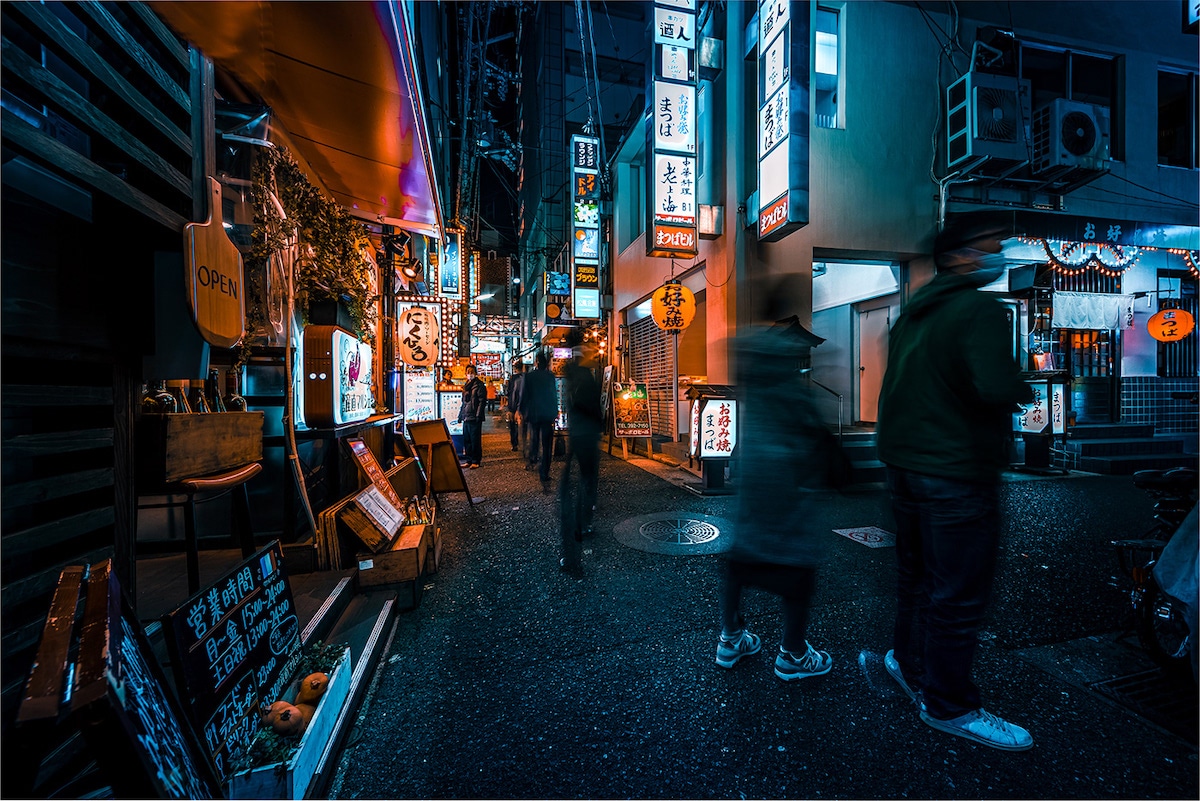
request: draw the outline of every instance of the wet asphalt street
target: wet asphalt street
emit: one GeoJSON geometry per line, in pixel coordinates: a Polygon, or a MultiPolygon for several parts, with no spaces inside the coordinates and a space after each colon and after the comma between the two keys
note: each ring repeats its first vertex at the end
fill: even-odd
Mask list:
{"type": "Polygon", "coordinates": [[[1126,478],[1076,474],[1062,478],[1006,477],[1004,493],[1007,521],[996,588],[974,671],[988,709],[1030,729],[1036,745],[1025,753],[1004,753],[935,731],[922,722],[882,668],[893,615],[894,549],[867,547],[832,530],[890,526],[885,493],[876,485],[826,495],[813,525],[827,532],[827,559],[818,579],[808,638],[836,661],[830,675],[784,684],[771,671],[782,622],[775,598],[751,590],[742,603],[749,627],[763,637],[763,651],[726,671],[715,665],[719,555],[681,555],[629,546],[640,516],[663,513],[732,519],[733,497],[700,497],[678,485],[694,476],[661,462],[603,456],[595,533],[584,541],[583,579],[560,574],[556,495],[545,493],[489,417],[482,468],[466,471],[474,506],[460,493],[442,496],[443,559],[418,608],[401,613],[344,750],[330,793],[346,798],[1198,798],[1195,687],[1175,689],[1159,680],[1133,639],[1119,639],[1123,591],[1109,539],[1138,536],[1148,527],[1150,503],[1126,478]],[[1183,737],[1096,688],[1132,675],[1169,695],[1156,703],[1183,720],[1183,737]]]}

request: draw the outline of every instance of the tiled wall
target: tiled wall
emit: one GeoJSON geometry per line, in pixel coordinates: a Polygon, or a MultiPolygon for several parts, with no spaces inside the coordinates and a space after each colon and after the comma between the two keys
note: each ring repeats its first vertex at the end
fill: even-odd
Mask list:
{"type": "Polygon", "coordinates": [[[1171,392],[1185,392],[1196,393],[1200,382],[1197,378],[1164,378],[1153,376],[1138,376],[1121,378],[1121,423],[1153,423],[1156,434],[1197,432],[1200,428],[1200,407],[1188,400],[1179,400],[1171,397],[1171,392]]]}

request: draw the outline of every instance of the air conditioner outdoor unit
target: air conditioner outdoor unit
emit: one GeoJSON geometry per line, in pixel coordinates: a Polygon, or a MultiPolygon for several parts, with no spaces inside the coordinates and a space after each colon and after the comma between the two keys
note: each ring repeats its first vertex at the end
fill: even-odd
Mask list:
{"type": "Polygon", "coordinates": [[[1026,162],[1029,158],[1026,136],[1029,113],[1030,83],[1015,77],[974,72],[969,72],[947,88],[947,162],[950,169],[979,156],[1013,162],[1026,162]]]}
{"type": "Polygon", "coordinates": [[[1035,112],[1033,124],[1033,171],[1038,174],[1057,167],[1081,168],[1091,170],[1104,170],[1108,168],[1110,157],[1110,111],[1108,107],[1059,98],[1035,112]]]}

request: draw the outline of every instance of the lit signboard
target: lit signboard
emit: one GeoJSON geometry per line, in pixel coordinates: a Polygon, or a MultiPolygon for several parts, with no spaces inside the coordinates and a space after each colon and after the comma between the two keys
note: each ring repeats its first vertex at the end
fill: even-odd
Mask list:
{"type": "Polygon", "coordinates": [[[411,309],[423,307],[431,313],[438,332],[437,360],[443,364],[449,364],[453,363],[456,350],[456,338],[453,334],[445,335],[451,326],[451,321],[445,311],[445,303],[442,299],[428,296],[406,296],[406,299],[396,301],[396,315],[398,321],[404,318],[406,313],[411,309]]]}
{"type": "Polygon", "coordinates": [[[1021,411],[1013,414],[1014,432],[1037,434],[1048,433],[1057,435],[1065,433],[1065,384],[1058,382],[1035,381],[1028,382],[1033,392],[1033,400],[1025,404],[1019,404],[1021,411]]]}
{"type": "Polygon", "coordinates": [[[808,169],[809,153],[808,130],[808,4],[770,0],[760,0],[758,6],[758,239],[775,242],[808,222],[808,169]]]}
{"type": "Polygon", "coordinates": [[[600,226],[599,157],[600,143],[598,137],[575,135],[571,137],[573,200],[571,266],[571,293],[573,300],[573,316],[578,319],[600,317],[599,300],[600,226]]]}
{"type": "Polygon", "coordinates": [[[737,442],[737,426],[736,401],[731,399],[709,399],[699,398],[693,401],[693,426],[692,441],[694,450],[693,455],[701,459],[727,459],[731,457],[737,442]]]}
{"type": "Polygon", "coordinates": [[[455,231],[447,231],[444,252],[439,265],[439,292],[442,296],[456,299],[461,298],[462,286],[462,271],[461,232],[455,231]]]}
{"type": "Polygon", "coordinates": [[[372,390],[372,353],[370,345],[360,341],[344,330],[333,326],[306,326],[304,336],[304,364],[303,407],[306,424],[312,427],[331,427],[366,419],[374,410],[374,398],[372,390]]]}
{"type": "Polygon", "coordinates": [[[648,95],[653,103],[647,123],[647,152],[652,160],[646,172],[648,202],[647,207],[646,246],[647,256],[691,259],[697,255],[697,90],[696,61],[697,30],[695,0],[657,0],[654,10],[653,45],[653,68],[648,95]]]}

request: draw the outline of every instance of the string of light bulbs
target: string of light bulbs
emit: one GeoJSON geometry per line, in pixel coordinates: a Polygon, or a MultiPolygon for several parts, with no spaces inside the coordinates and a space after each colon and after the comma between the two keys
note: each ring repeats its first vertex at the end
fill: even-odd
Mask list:
{"type": "Polygon", "coordinates": [[[1182,257],[1193,278],[1200,278],[1200,252],[1177,248],[1161,248],[1150,246],[1119,245],[1106,242],[1086,242],[1055,240],[1037,237],[1019,236],[1018,240],[1025,244],[1041,245],[1052,268],[1058,273],[1068,276],[1078,276],[1090,270],[1109,277],[1119,277],[1133,267],[1145,252],[1165,251],[1182,257]]]}

